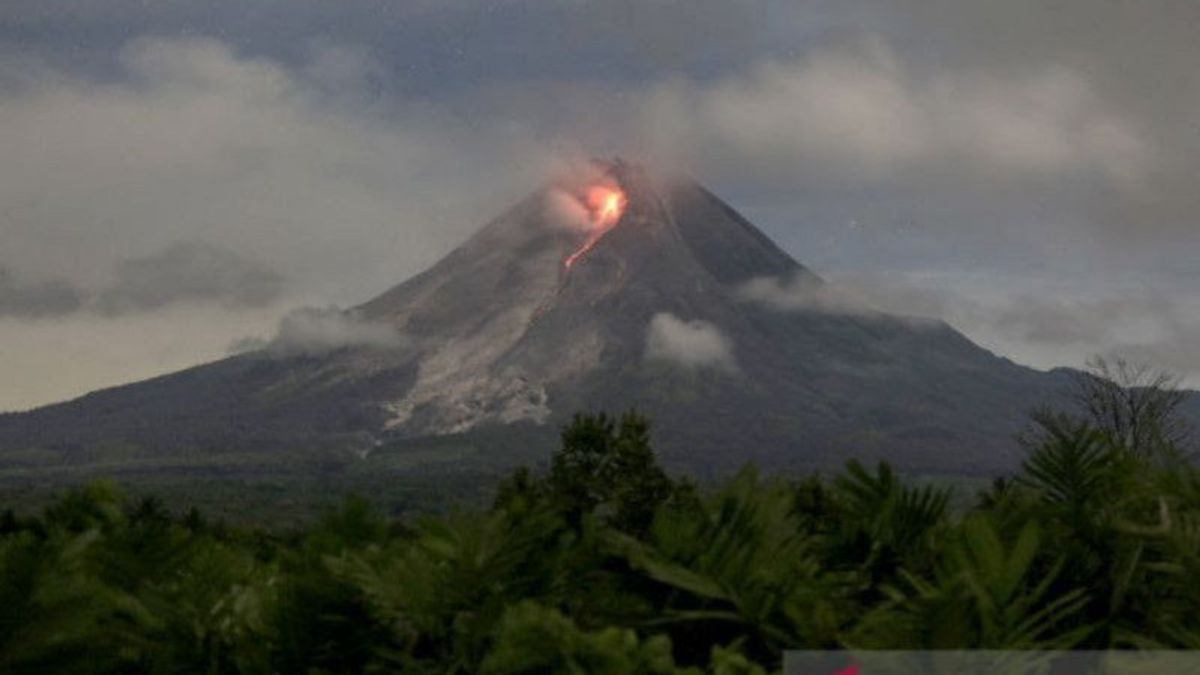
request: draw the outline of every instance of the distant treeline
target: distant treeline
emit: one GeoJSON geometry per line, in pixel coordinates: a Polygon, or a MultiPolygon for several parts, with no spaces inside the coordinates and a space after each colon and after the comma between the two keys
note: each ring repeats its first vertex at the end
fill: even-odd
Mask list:
{"type": "Polygon", "coordinates": [[[1169,382],[1119,370],[1081,377],[1079,412],[1034,414],[1023,469],[978,494],[969,508],[950,510],[948,490],[910,484],[882,465],[871,469],[852,462],[837,476],[788,480],[765,478],[749,467],[711,492],[663,473],[651,451],[647,421],[636,414],[579,416],[563,430],[562,443],[546,472],[517,471],[500,486],[492,508],[402,523],[387,520],[353,499],[317,525],[289,536],[210,523],[199,513],[172,514],[158,499],[125,499],[111,484],[97,483],[65,495],[36,518],[0,517],[0,672],[127,673],[757,673],[779,669],[785,648],[1200,649],[1200,473],[1188,459],[1186,431],[1175,422],[1176,395],[1169,382]]]}

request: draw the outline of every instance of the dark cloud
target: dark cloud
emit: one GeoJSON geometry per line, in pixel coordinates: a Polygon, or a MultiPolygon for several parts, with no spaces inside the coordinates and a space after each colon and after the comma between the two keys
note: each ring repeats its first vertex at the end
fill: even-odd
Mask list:
{"type": "Polygon", "coordinates": [[[154,255],[123,261],[117,267],[115,285],[98,297],[98,306],[103,312],[114,313],[152,310],[178,303],[211,302],[234,308],[266,306],[279,298],[284,288],[283,279],[278,273],[250,259],[220,247],[201,243],[177,243],[154,255]]]}
{"type": "Polygon", "coordinates": [[[83,306],[84,299],[82,293],[72,285],[63,281],[51,281],[35,283],[19,283],[8,270],[0,268],[0,317],[14,317],[33,318],[57,316],[74,312],[83,306]]]}
{"type": "Polygon", "coordinates": [[[116,266],[114,284],[101,292],[93,293],[61,280],[26,283],[18,280],[6,269],[0,268],[0,317],[33,318],[62,316],[94,310],[106,314],[122,314],[154,311],[171,305],[206,303],[232,308],[262,308],[278,300],[285,290],[283,277],[266,266],[218,246],[200,243],[177,243],[152,255],[124,260],[116,266]]]}
{"type": "MultiPolygon", "coordinates": [[[[779,13],[769,0],[616,0],[489,2],[449,0],[394,3],[361,1],[331,3],[314,0],[261,0],[252,5],[236,0],[213,0],[206,2],[161,2],[149,7],[138,0],[109,0],[101,5],[83,7],[68,0],[11,0],[0,7],[0,42],[10,42],[72,66],[102,71],[116,67],[111,57],[131,35],[186,35],[218,38],[244,52],[291,64],[305,62],[311,45],[330,41],[364,46],[393,75],[377,79],[373,86],[380,91],[424,96],[494,80],[537,79],[639,79],[673,68],[703,73],[755,56],[779,13]]],[[[807,28],[824,24],[820,17],[808,17],[807,28]]]]}

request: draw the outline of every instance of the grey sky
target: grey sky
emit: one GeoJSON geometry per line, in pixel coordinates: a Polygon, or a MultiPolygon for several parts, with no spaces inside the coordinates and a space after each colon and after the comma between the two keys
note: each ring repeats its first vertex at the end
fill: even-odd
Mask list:
{"type": "Polygon", "coordinates": [[[0,299],[0,374],[0,409],[30,406],[219,356],[235,338],[272,335],[277,320],[297,305],[354,304],[419,271],[574,155],[614,153],[693,175],[744,212],[801,261],[899,311],[937,312],[994,350],[1035,365],[1079,364],[1091,353],[1119,350],[1200,376],[1197,251],[1200,165],[1200,4],[1165,0],[1131,3],[919,0],[797,3],[765,0],[508,2],[175,2],[12,0],[0,7],[0,299]]]}

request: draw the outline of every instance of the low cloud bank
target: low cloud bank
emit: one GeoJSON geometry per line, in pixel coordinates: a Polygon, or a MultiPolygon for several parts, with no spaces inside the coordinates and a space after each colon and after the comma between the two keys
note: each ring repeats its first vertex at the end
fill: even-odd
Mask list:
{"type": "Polygon", "coordinates": [[[221,247],[200,243],[177,243],[153,255],[123,261],[117,267],[115,285],[100,296],[99,303],[101,310],[106,312],[147,311],[179,302],[208,301],[232,308],[266,306],[280,297],[284,288],[283,278],[274,271],[251,259],[221,247]]]}
{"type": "Polygon", "coordinates": [[[789,277],[760,277],[747,281],[736,290],[740,299],[779,312],[817,311],[836,313],[869,314],[878,312],[865,298],[849,289],[829,284],[800,275],[789,277]]]}
{"type": "Polygon", "coordinates": [[[1041,368],[1060,366],[1082,367],[1090,356],[1120,357],[1136,363],[1167,369],[1183,378],[1188,387],[1200,386],[1200,302],[1174,288],[1132,290],[1091,285],[1083,287],[1064,287],[1040,278],[997,278],[990,275],[936,275],[928,277],[893,274],[842,277],[829,285],[832,290],[815,292],[778,279],[756,280],[744,288],[744,297],[781,311],[796,311],[816,306],[842,312],[846,307],[827,298],[844,296],[888,314],[942,320],[983,346],[1025,364],[1041,368]]]}
{"type": "Polygon", "coordinates": [[[264,308],[281,298],[285,290],[284,277],[258,261],[217,245],[195,242],[177,242],[157,252],[144,256],[123,259],[114,266],[112,283],[101,289],[90,291],[66,280],[28,281],[17,277],[0,267],[0,317],[33,318],[59,317],[75,313],[97,312],[107,316],[143,313],[178,305],[208,304],[229,309],[264,308]]]}
{"type": "Polygon", "coordinates": [[[253,351],[261,351],[267,355],[279,357],[319,355],[350,347],[385,349],[394,349],[404,346],[405,340],[390,324],[365,320],[350,312],[333,307],[321,308],[307,307],[294,310],[284,316],[274,337],[269,340],[250,338],[237,341],[230,347],[230,352],[239,353],[253,351]]]}
{"type": "Polygon", "coordinates": [[[700,320],[687,321],[669,313],[659,313],[654,316],[649,325],[646,347],[646,358],[650,360],[667,361],[688,368],[711,368],[729,371],[736,370],[732,341],[713,324],[700,320]]]}

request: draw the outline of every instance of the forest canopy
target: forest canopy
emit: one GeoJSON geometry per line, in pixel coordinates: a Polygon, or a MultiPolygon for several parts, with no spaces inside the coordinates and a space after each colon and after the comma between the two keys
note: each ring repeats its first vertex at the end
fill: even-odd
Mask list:
{"type": "Polygon", "coordinates": [[[98,482],[65,494],[36,517],[0,516],[0,670],[7,672],[163,672],[755,673],[777,670],[785,649],[1027,649],[1200,648],[1200,473],[1191,462],[1168,401],[1146,387],[1139,398],[1089,379],[1079,391],[1093,395],[1078,415],[1044,412],[1033,417],[1023,469],[966,500],[952,500],[951,490],[905,479],[884,463],[869,468],[851,460],[838,475],[786,479],[762,475],[750,466],[718,486],[702,488],[662,471],[651,448],[648,421],[639,415],[576,415],[546,471],[517,470],[498,487],[492,507],[400,520],[384,518],[362,499],[350,499],[316,525],[285,534],[212,522],[195,510],[174,514],[159,499],[126,497],[113,484],[98,482]]]}

